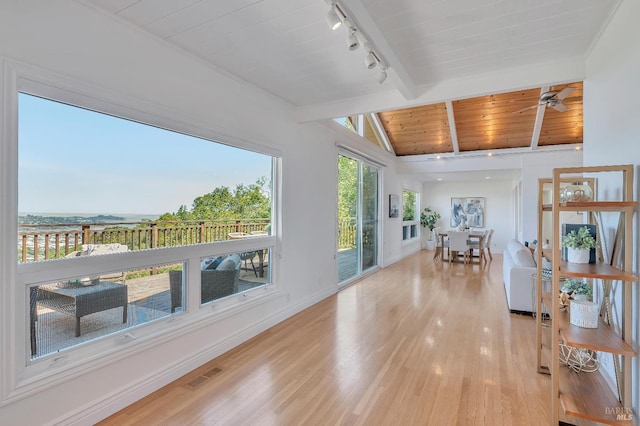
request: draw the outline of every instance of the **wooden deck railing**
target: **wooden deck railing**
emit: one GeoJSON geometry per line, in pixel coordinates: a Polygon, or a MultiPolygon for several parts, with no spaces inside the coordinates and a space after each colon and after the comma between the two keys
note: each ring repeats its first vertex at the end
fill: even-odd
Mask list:
{"type": "MultiPolygon", "coordinates": [[[[229,239],[228,234],[232,232],[247,232],[265,230],[270,221],[269,219],[234,219],[232,220],[200,221],[188,221],[178,225],[172,226],[155,222],[124,222],[81,224],[63,224],[19,225],[18,246],[18,258],[20,262],[27,262],[61,258],[74,251],[81,250],[82,244],[101,244],[118,243],[127,245],[130,250],[136,250],[161,247],[169,247],[225,240],[229,239]]],[[[355,219],[340,219],[338,225],[338,249],[355,248],[356,238],[356,230],[355,219]]]]}
{"type": "Polygon", "coordinates": [[[118,243],[127,245],[130,250],[136,250],[161,247],[169,247],[225,240],[229,239],[228,234],[232,232],[242,232],[261,231],[266,229],[271,219],[234,219],[232,220],[197,221],[186,221],[178,225],[169,225],[156,222],[124,222],[81,224],[65,224],[19,225],[18,246],[18,259],[22,262],[28,262],[60,258],[74,251],[81,250],[82,244],[99,244],[118,243]]]}
{"type": "Polygon", "coordinates": [[[356,218],[349,218],[347,219],[338,219],[338,250],[343,249],[354,248],[356,244],[356,218]]]}

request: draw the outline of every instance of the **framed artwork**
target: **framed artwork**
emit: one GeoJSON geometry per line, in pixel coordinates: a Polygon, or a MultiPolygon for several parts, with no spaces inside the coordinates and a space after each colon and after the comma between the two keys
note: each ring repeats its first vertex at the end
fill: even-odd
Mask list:
{"type": "Polygon", "coordinates": [[[394,194],[390,194],[389,197],[389,217],[391,218],[395,218],[399,217],[400,204],[400,200],[399,195],[394,194]]]}
{"type": "Polygon", "coordinates": [[[457,227],[462,221],[466,227],[483,228],[485,225],[485,197],[467,197],[465,198],[451,198],[451,208],[450,223],[451,227],[457,227]]]}

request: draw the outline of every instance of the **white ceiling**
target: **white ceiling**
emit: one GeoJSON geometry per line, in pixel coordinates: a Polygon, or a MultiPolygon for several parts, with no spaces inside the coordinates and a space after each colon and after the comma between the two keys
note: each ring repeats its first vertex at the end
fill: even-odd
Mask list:
{"type": "MultiPolygon", "coordinates": [[[[338,0],[339,5],[355,23],[389,68],[389,78],[381,85],[376,80],[377,69],[369,70],[364,65],[365,52],[362,47],[355,51],[348,51],[345,25],[333,32],[329,28],[325,19],[330,5],[324,0],[75,0],[89,5],[126,24],[136,27],[205,61],[215,68],[292,104],[298,121],[303,122],[368,112],[382,111],[583,80],[586,57],[621,0],[338,0]]],[[[438,177],[454,180],[513,179],[519,169],[508,165],[502,173],[494,166],[492,175],[483,171],[473,174],[468,170],[486,170],[480,164],[463,171],[449,165],[435,170],[433,166],[404,172],[422,181],[435,181],[438,177]]]]}
{"type": "Polygon", "coordinates": [[[375,80],[376,70],[365,69],[363,48],[353,52],[346,48],[346,30],[343,26],[332,33],[324,19],[330,7],[322,0],[78,0],[97,7],[201,58],[220,69],[300,107],[306,108],[375,96],[397,100],[399,93],[404,100],[416,99],[431,88],[445,81],[498,72],[507,69],[522,69],[577,57],[582,61],[620,0],[340,0],[339,4],[352,18],[390,68],[390,78],[381,85],[375,80]]]}

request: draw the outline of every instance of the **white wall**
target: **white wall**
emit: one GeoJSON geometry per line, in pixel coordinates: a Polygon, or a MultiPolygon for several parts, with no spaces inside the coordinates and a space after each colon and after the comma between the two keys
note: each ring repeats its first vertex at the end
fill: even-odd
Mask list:
{"type": "MultiPolygon", "coordinates": [[[[638,194],[638,174],[640,170],[640,76],[640,46],[638,42],[638,25],[637,21],[640,16],[640,3],[636,0],[624,0],[602,36],[590,54],[587,61],[587,77],[584,84],[584,165],[631,164],[635,166],[634,192],[636,201],[640,198],[638,194]]],[[[640,408],[640,377],[637,356],[633,364],[634,419],[637,419],[640,408]]],[[[600,179],[598,183],[599,197],[609,197],[614,194],[619,194],[621,189],[617,181],[600,179]]],[[[639,297],[638,286],[634,284],[634,310],[635,314],[633,322],[634,347],[637,348],[640,341],[638,328],[639,322],[639,297]]],[[[634,273],[638,273],[639,256],[638,243],[638,214],[636,212],[634,234],[634,273]]]]}
{"type": "Polygon", "coordinates": [[[539,153],[535,155],[523,156],[522,165],[522,237],[522,241],[531,241],[537,238],[538,220],[538,182],[540,178],[553,178],[553,168],[564,167],[582,166],[582,157],[581,152],[563,152],[561,153],[539,153]]]}
{"type": "MultiPolygon", "coordinates": [[[[283,319],[336,291],[336,231],[337,141],[346,140],[343,134],[320,124],[295,124],[290,106],[275,98],[216,72],[201,62],[127,26],[118,24],[79,2],[0,2],[0,59],[3,65],[13,64],[43,77],[53,86],[67,86],[91,96],[97,96],[150,115],[159,125],[178,126],[219,140],[259,149],[275,150],[282,153],[282,224],[275,280],[282,293],[264,303],[255,303],[218,319],[205,328],[178,334],[168,343],[147,342],[147,349],[118,360],[103,363],[78,376],[64,370],[58,375],[51,366],[54,382],[23,395],[8,397],[12,390],[4,386],[0,403],[0,424],[92,423],[132,402],[283,319]]],[[[14,238],[5,236],[0,242],[0,293],[5,298],[14,293],[16,270],[14,238]]],[[[10,170],[4,166],[0,173],[1,223],[5,231],[16,228],[16,197],[10,170]]],[[[3,383],[14,374],[5,367],[11,365],[10,333],[3,331],[0,358],[3,383]]],[[[401,189],[402,183],[395,175],[395,167],[391,163],[383,172],[390,185],[384,187],[384,195],[401,189]]],[[[390,237],[391,243],[385,245],[382,258],[398,259],[402,254],[402,248],[390,237]]],[[[0,93],[7,97],[10,77],[5,66],[0,69],[0,93]]],[[[385,236],[400,235],[400,226],[383,221],[385,236]]],[[[13,321],[11,309],[0,313],[0,331],[13,321]]],[[[8,152],[10,136],[6,126],[2,126],[1,152],[8,152]]],[[[7,101],[3,98],[0,104],[0,117],[11,118],[13,111],[3,111],[7,101]]],[[[388,163],[388,156],[378,156],[388,163]]]]}
{"type": "Polygon", "coordinates": [[[437,226],[447,229],[451,228],[450,223],[451,197],[485,197],[485,228],[495,229],[491,247],[492,253],[501,253],[506,246],[508,239],[512,238],[514,226],[513,219],[512,181],[504,181],[460,182],[448,183],[444,182],[434,183],[427,183],[423,184],[422,201],[423,207],[431,207],[441,214],[442,218],[438,221],[437,226]]]}

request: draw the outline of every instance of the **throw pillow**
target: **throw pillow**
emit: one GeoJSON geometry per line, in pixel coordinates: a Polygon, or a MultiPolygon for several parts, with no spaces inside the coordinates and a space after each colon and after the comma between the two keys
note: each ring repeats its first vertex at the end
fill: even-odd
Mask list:
{"type": "Polygon", "coordinates": [[[534,260],[531,251],[526,247],[517,250],[514,254],[514,261],[518,266],[523,267],[536,267],[536,264],[534,260]]]}
{"type": "Polygon", "coordinates": [[[201,263],[201,270],[215,270],[220,264],[223,260],[224,259],[220,256],[216,258],[210,258],[204,259],[201,263]]]}

